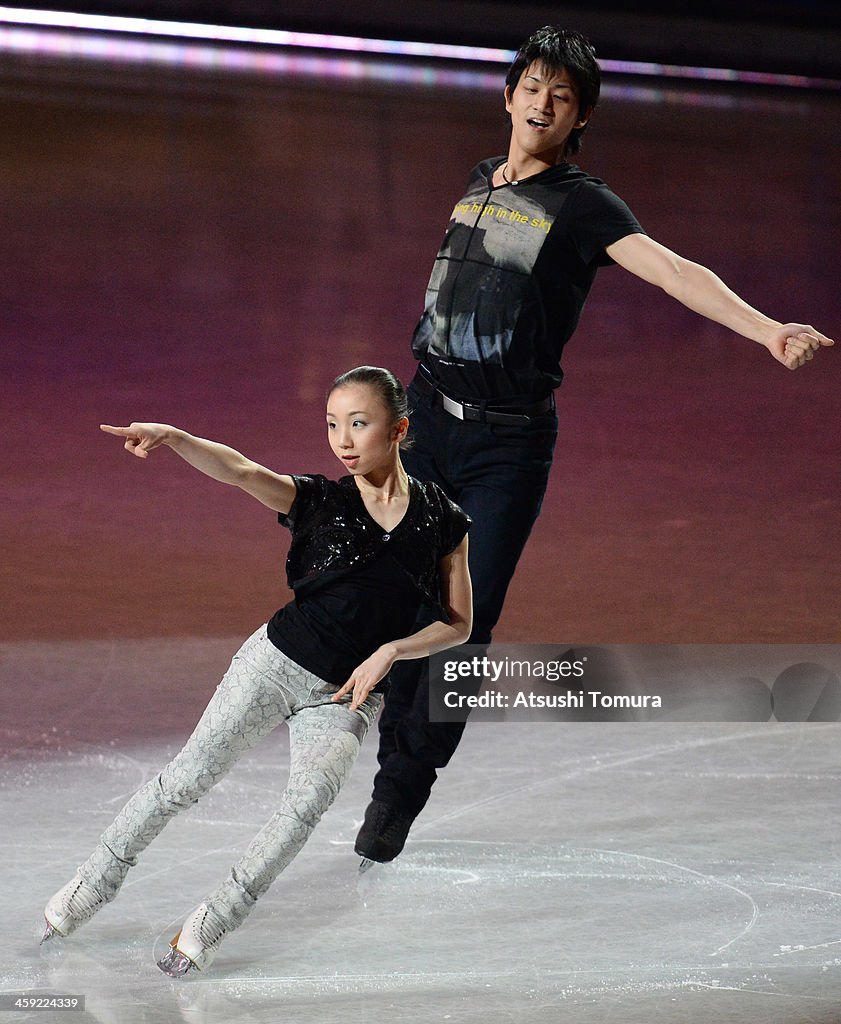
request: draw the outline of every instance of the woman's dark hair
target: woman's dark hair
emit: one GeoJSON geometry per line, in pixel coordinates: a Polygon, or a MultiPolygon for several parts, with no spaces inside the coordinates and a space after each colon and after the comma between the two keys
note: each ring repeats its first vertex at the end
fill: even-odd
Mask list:
{"type": "MultiPolygon", "coordinates": [[[[586,37],[575,31],[562,29],[549,25],[539,29],[524,42],[518,51],[507,73],[506,84],[513,94],[523,72],[535,62],[539,63],[548,71],[556,74],[566,69],[576,88],[579,107],[579,120],[597,105],[600,91],[600,69],[595,57],[595,49],[586,37]]],[[[577,153],[581,147],[581,137],[586,129],[585,125],[571,131],[564,149],[564,156],[577,153]]]]}
{"type": "MultiPolygon", "coordinates": [[[[333,382],[328,395],[338,388],[350,385],[366,385],[372,387],[392,417],[393,424],[409,415],[407,394],[403,384],[389,369],[365,365],[350,370],[337,377],[333,382]]],[[[405,438],[401,443],[401,448],[406,447],[408,443],[405,438]]]]}

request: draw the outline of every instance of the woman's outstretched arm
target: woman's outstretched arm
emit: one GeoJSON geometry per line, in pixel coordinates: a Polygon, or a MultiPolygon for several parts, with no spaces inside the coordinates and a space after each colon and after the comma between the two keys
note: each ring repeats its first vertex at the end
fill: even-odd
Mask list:
{"type": "Polygon", "coordinates": [[[103,431],[125,439],[124,447],[137,457],[147,458],[149,452],[162,445],[169,447],[194,468],[215,480],[238,487],[275,511],[288,513],[295,498],[296,488],[291,476],[278,474],[247,458],[237,451],[220,443],[197,437],[168,424],[132,422],[128,427],[101,425],[103,431]]]}

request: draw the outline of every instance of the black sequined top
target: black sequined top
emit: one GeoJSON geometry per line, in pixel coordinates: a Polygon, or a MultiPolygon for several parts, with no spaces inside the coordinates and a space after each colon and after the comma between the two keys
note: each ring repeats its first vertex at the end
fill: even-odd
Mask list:
{"type": "MultiPolygon", "coordinates": [[[[288,515],[279,515],[280,522],[292,529],[292,544],[287,563],[287,576],[296,598],[275,613],[266,626],[269,640],[294,661],[330,684],[343,685],[356,667],[385,642],[411,634],[416,625],[422,603],[431,605],[435,617],[447,621],[439,596],[438,561],[461,543],[470,521],[464,512],[450,501],[436,485],[409,478],[409,501],[403,519],[388,533],[370,516],[352,476],[333,482],[321,476],[299,476],[294,478],[298,494],[288,515]]],[[[384,679],[376,689],[383,690],[387,684],[384,679]]]]}
{"type": "Polygon", "coordinates": [[[471,522],[466,513],[447,497],[438,485],[409,477],[409,503],[404,518],[388,533],[370,516],[353,477],[348,475],[335,482],[321,475],[293,476],[298,493],[288,515],[279,514],[279,522],[292,530],[292,544],[286,562],[288,585],[297,593],[307,589],[308,584],[329,574],[342,574],[368,564],[388,546],[388,552],[408,575],[427,600],[439,605],[438,562],[461,544],[471,522]]]}

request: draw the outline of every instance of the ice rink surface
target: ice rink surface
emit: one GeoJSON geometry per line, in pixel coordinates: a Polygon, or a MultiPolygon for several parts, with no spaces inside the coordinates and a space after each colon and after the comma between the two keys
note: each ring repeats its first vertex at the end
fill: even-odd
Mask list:
{"type": "MultiPolygon", "coordinates": [[[[119,898],[73,936],[38,947],[43,903],[71,875],[123,801],[177,749],[178,743],[101,744],[11,758],[3,763],[4,925],[0,942],[3,993],[85,995],[87,1008],[70,1016],[73,1022],[274,1022],[417,1021],[620,1022],[727,1021],[736,1024],[829,1024],[841,1020],[841,863],[838,835],[838,724],[473,722],[398,862],[359,875],[352,847],[374,768],[375,745],[369,737],[351,780],[306,847],[240,929],[226,938],[210,971],[173,982],[154,967],[183,918],[221,876],[268,816],[287,773],[288,745],[283,727],[245,758],[209,796],[169,825],[129,877],[119,898]]],[[[43,1019],[37,1011],[18,1011],[13,1020],[43,1019]]]]}

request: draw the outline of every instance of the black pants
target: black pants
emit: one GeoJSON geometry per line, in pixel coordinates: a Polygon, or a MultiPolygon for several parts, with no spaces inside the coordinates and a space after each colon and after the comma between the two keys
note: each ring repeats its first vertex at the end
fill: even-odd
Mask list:
{"type": "MultiPolygon", "coordinates": [[[[402,454],[407,471],[418,479],[436,481],[474,520],[469,532],[469,565],[473,588],[474,618],[470,644],[488,645],[502,609],[509,583],[542,504],[557,435],[557,416],[552,410],[524,424],[514,426],[461,421],[442,410],[427,386],[413,382],[409,389],[412,447],[402,454]]],[[[447,764],[461,738],[465,723],[430,723],[427,661],[422,659],[397,663],[390,674],[390,687],[380,719],[379,769],[374,782],[373,797],[416,816],[426,803],[439,768],[447,764]]]]}

